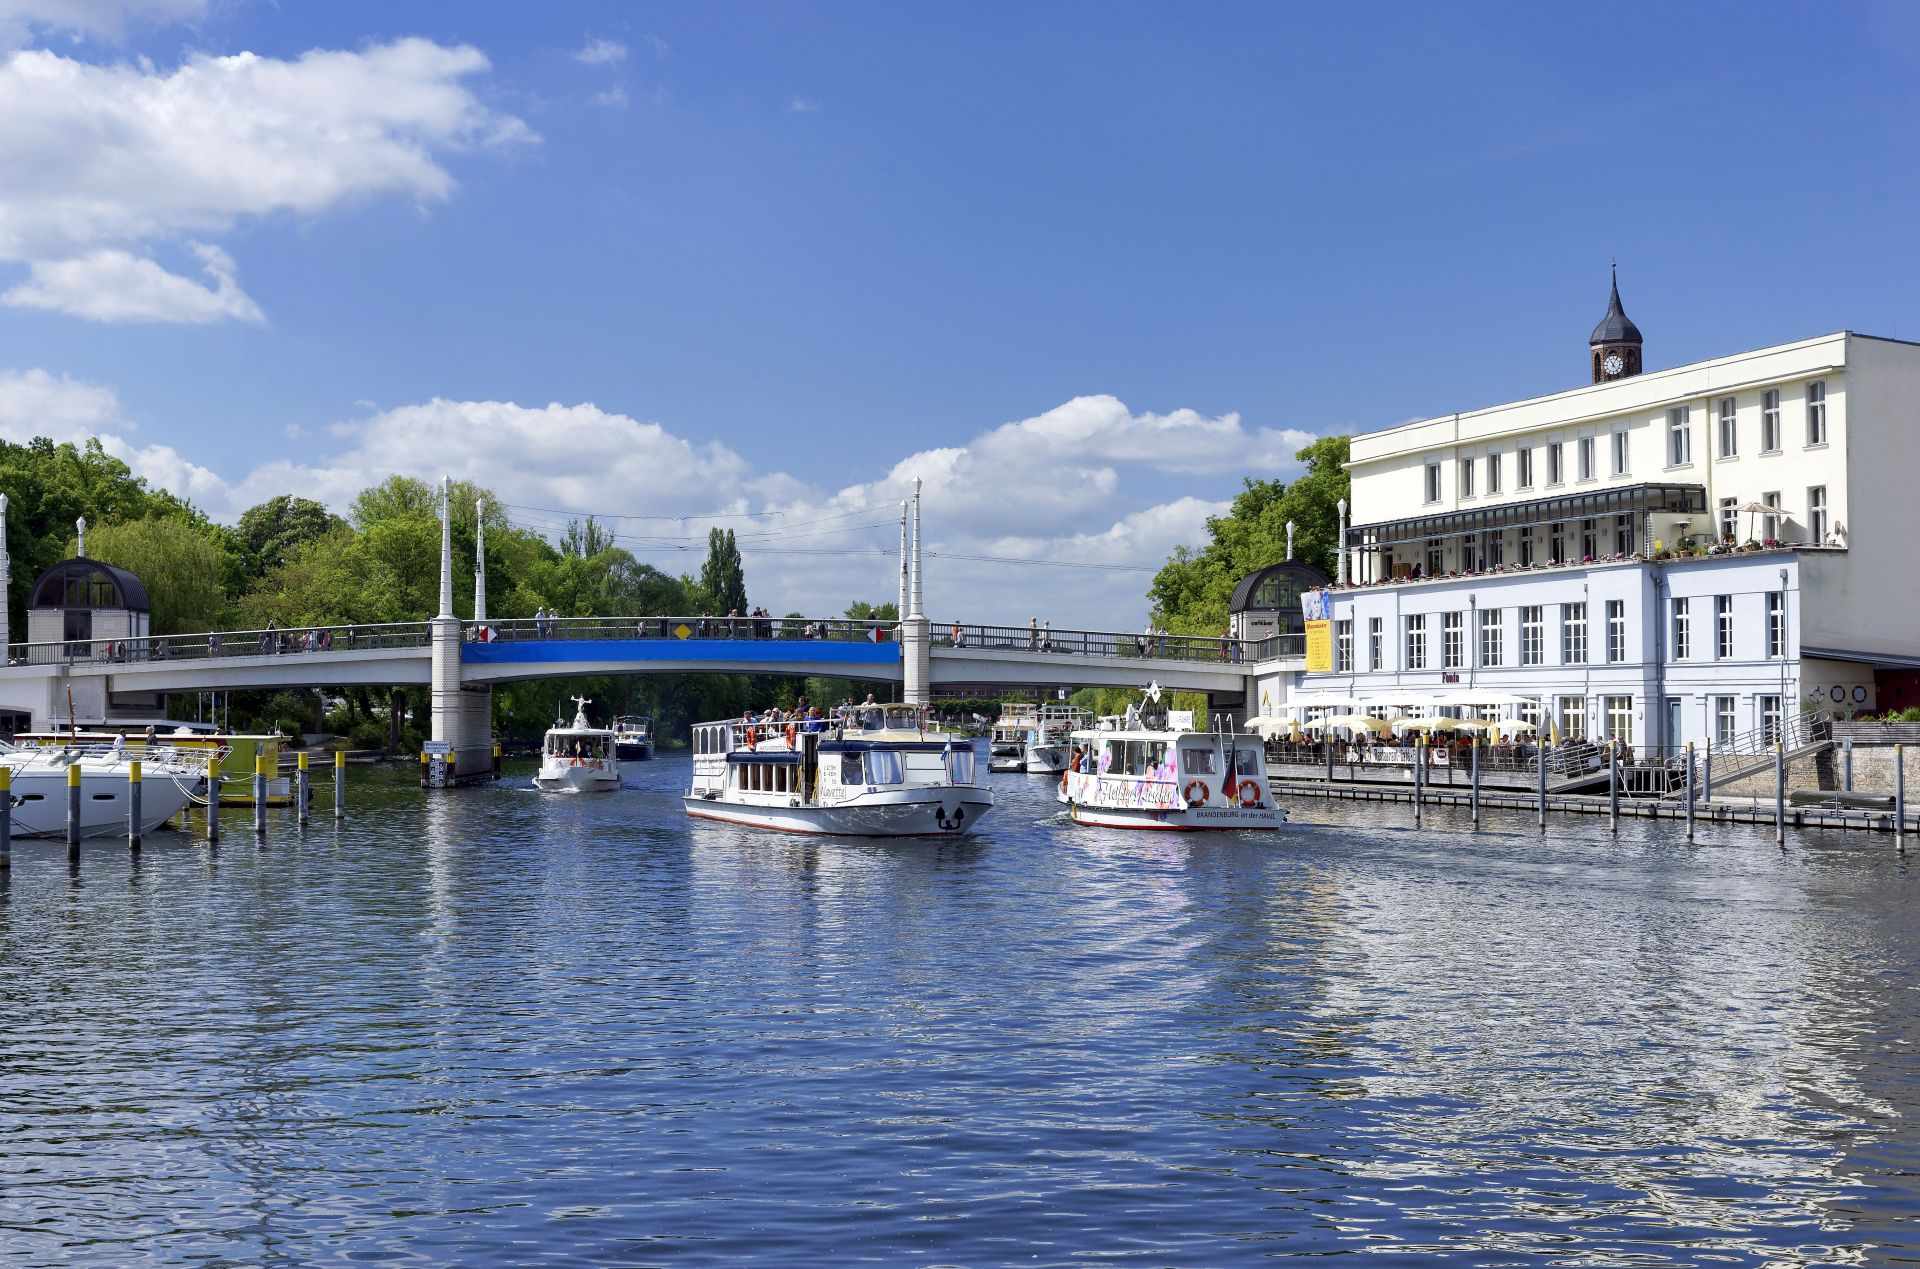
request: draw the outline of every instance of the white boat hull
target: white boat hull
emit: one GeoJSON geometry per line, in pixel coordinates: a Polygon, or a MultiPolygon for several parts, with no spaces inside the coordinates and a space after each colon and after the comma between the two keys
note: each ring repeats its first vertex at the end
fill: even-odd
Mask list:
{"type": "Polygon", "coordinates": [[[542,791],[567,793],[612,791],[620,788],[620,777],[617,762],[598,765],[582,763],[544,763],[533,779],[533,784],[542,791]]]}
{"type": "MultiPolygon", "coordinates": [[[[16,772],[12,786],[11,832],[17,837],[65,837],[67,822],[68,788],[64,772],[24,775],[16,772]]],[[[124,774],[84,772],[81,780],[81,836],[90,837],[124,834],[128,831],[128,782],[124,774]]],[[[188,786],[160,773],[148,773],[142,782],[142,833],[153,831],[186,807],[192,798],[188,786]]]]}
{"type": "Polygon", "coordinates": [[[1241,831],[1275,829],[1286,823],[1286,812],[1278,807],[1244,808],[1235,807],[1139,808],[1107,807],[1073,803],[1062,797],[1073,823],[1082,825],[1115,828],[1172,831],[1241,831]]]}
{"type": "Polygon", "coordinates": [[[1030,773],[1058,774],[1066,770],[1071,750],[1068,744],[1047,744],[1043,745],[1030,745],[1027,749],[1025,759],[1025,770],[1030,773]]]}
{"type": "Polygon", "coordinates": [[[995,756],[989,758],[988,769],[993,772],[1021,772],[1026,770],[1026,761],[1024,756],[995,756]]]}
{"type": "Polygon", "coordinates": [[[952,836],[971,831],[994,806],[991,792],[977,787],[950,786],[943,788],[918,788],[867,794],[828,806],[796,806],[721,797],[687,796],[682,800],[688,816],[746,826],[800,834],[869,837],[952,836]]]}

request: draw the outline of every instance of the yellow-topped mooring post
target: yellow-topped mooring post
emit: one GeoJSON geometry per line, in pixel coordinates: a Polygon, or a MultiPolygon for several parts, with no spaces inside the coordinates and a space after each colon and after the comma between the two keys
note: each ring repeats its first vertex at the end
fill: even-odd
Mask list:
{"type": "Polygon", "coordinates": [[[254,762],[253,793],[254,808],[253,823],[254,830],[257,836],[264,836],[266,832],[267,776],[267,745],[261,744],[256,749],[254,762]]]}
{"type": "Polygon", "coordinates": [[[80,852],[82,796],[82,772],[77,758],[67,769],[67,780],[68,790],[66,835],[70,859],[77,860],[80,852]]]}
{"type": "Polygon", "coordinates": [[[309,820],[310,780],[309,753],[302,751],[297,754],[297,820],[302,827],[306,826],[309,820]]]}
{"type": "Polygon", "coordinates": [[[1470,758],[1472,821],[1476,829],[1480,826],[1481,818],[1480,785],[1480,750],[1478,737],[1470,737],[1470,758]]]}
{"type": "Polygon", "coordinates": [[[142,763],[138,758],[129,762],[128,779],[128,837],[130,850],[137,853],[142,843],[142,763]]]}
{"type": "Polygon", "coordinates": [[[219,812],[221,789],[221,762],[217,753],[209,757],[207,768],[207,801],[206,838],[209,843],[217,843],[219,836],[219,812]]]}
{"type": "Polygon", "coordinates": [[[345,813],[345,788],[346,754],[344,750],[335,750],[334,755],[334,814],[336,819],[343,818],[345,813]]]}
{"type": "Polygon", "coordinates": [[[11,808],[12,804],[11,783],[11,768],[0,764],[0,873],[10,869],[11,861],[11,808]]]}

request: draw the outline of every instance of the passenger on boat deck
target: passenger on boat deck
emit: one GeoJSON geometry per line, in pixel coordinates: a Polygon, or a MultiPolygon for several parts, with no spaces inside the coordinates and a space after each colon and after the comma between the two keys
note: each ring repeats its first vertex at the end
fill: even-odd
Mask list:
{"type": "Polygon", "coordinates": [[[126,742],[124,734],[116,734],[110,747],[110,752],[117,757],[125,752],[126,742]]]}

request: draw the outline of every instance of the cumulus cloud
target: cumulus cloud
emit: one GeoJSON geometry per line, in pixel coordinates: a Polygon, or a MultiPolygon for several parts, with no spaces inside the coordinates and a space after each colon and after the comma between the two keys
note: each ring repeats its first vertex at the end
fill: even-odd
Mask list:
{"type": "Polygon", "coordinates": [[[196,55],[169,72],[144,64],[94,65],[42,50],[18,51],[0,62],[0,171],[31,172],[34,179],[0,183],[0,259],[31,266],[16,301],[104,320],[260,320],[259,308],[234,284],[232,260],[196,246],[214,286],[201,287],[134,253],[149,244],[220,233],[244,218],[317,215],[350,202],[395,195],[426,205],[449,198],[455,181],[442,159],[449,153],[522,145],[539,140],[521,119],[486,107],[467,82],[489,69],[488,59],[474,48],[407,39],[351,52],[315,50],[288,61],[246,53],[225,57],[196,55]],[[137,297],[120,312],[112,296],[82,302],[85,282],[108,277],[133,287],[137,297]]]}
{"type": "Polygon", "coordinates": [[[15,47],[37,34],[60,33],[80,37],[117,42],[124,38],[130,28],[138,24],[160,24],[198,20],[207,14],[208,0],[0,0],[0,49],[15,47]]]}
{"type": "Polygon", "coordinates": [[[624,109],[629,103],[628,95],[624,87],[616,85],[608,89],[595,94],[591,99],[594,105],[615,109],[624,109]]]}
{"type": "Polygon", "coordinates": [[[117,249],[102,249],[77,258],[51,262],[33,261],[28,280],[0,294],[0,304],[54,311],[102,322],[165,322],[203,324],[232,319],[259,324],[265,319],[257,304],[238,287],[234,263],[224,250],[197,242],[191,245],[213,285],[209,288],[167,271],[154,262],[117,249]]]}
{"type": "Polygon", "coordinates": [[[189,461],[167,445],[136,445],[121,434],[134,428],[123,416],[118,398],[111,389],[34,369],[22,371],[0,369],[0,438],[20,444],[37,437],[83,445],[89,438],[98,439],[105,450],[127,463],[133,471],[155,485],[192,499],[197,505],[223,504],[228,497],[229,483],[209,469],[189,461]]]}
{"type": "Polygon", "coordinates": [[[593,38],[574,54],[574,60],[589,65],[611,65],[623,62],[627,59],[629,50],[624,43],[604,38],[593,38]]]}

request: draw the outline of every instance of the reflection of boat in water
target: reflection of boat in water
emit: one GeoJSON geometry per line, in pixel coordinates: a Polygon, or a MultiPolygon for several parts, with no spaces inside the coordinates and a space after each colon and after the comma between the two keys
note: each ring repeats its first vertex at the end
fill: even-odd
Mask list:
{"type": "Polygon", "coordinates": [[[541,765],[533,781],[538,788],[553,792],[610,791],[620,786],[619,763],[614,750],[614,731],[609,728],[597,728],[590,725],[584,711],[588,699],[574,698],[577,709],[572,725],[557,725],[546,732],[541,765]]]}
{"type": "Polygon", "coordinates": [[[652,717],[643,715],[626,715],[614,718],[613,727],[615,755],[620,761],[644,761],[652,758],[652,717]]]}
{"type": "Polygon", "coordinates": [[[1036,723],[1034,706],[1027,703],[1004,703],[1001,715],[992,729],[989,752],[989,770],[995,772],[1017,772],[1026,770],[1027,747],[1036,723]]]}
{"type": "Polygon", "coordinates": [[[926,724],[923,712],[912,706],[894,705],[856,712],[840,724],[822,720],[758,722],[735,720],[698,724],[693,728],[694,776],[683,806],[692,817],[797,833],[884,837],[958,834],[972,829],[993,806],[992,791],[975,783],[982,743],[926,724]]]}
{"type": "Polygon", "coordinates": [[[1035,718],[1024,751],[1024,770],[1030,773],[1056,774],[1066,770],[1072,746],[1072,732],[1091,726],[1094,720],[1091,711],[1072,706],[1048,705],[1041,708],[1035,718]]]}
{"type": "Polygon", "coordinates": [[[1262,742],[1258,736],[1227,731],[1194,731],[1191,712],[1160,710],[1158,685],[1151,685],[1146,700],[1123,718],[1101,720],[1102,726],[1073,733],[1074,769],[1061,774],[1059,796],[1075,823],[1120,828],[1168,830],[1240,830],[1278,827],[1287,817],[1274,802],[1268,784],[1262,742]]]}
{"type": "Polygon", "coordinates": [[[134,750],[118,744],[18,747],[0,742],[0,763],[10,771],[11,830],[15,836],[60,836],[66,832],[71,769],[80,771],[80,831],[84,837],[128,832],[130,763],[137,759],[141,764],[141,832],[154,830],[185,808],[205,780],[210,752],[183,750],[157,745],[134,750]]]}

